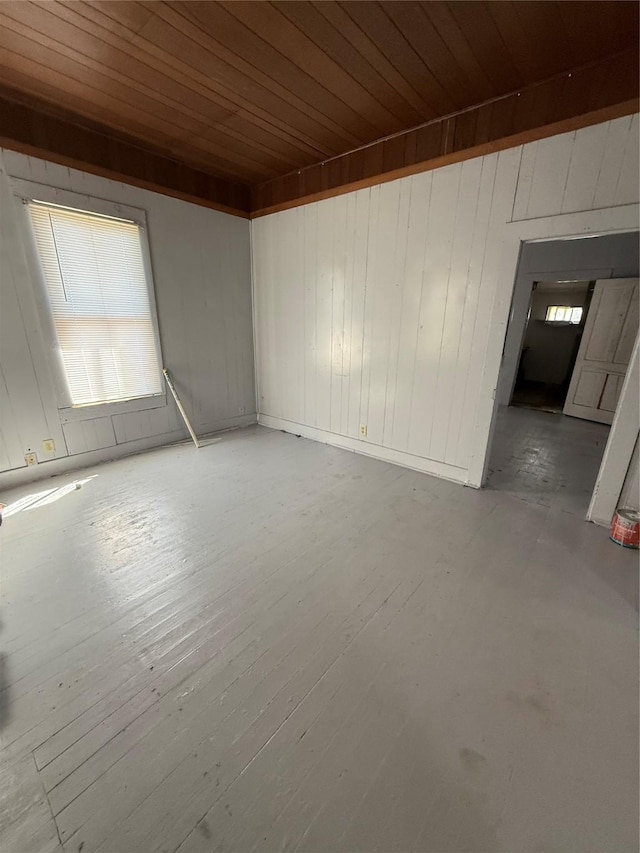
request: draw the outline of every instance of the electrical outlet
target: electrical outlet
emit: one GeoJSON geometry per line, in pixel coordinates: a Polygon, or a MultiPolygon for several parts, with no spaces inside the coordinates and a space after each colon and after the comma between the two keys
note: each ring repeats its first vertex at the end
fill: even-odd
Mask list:
{"type": "Polygon", "coordinates": [[[53,439],[45,439],[42,443],[44,452],[50,454],[55,454],[55,443],[53,439]]]}
{"type": "Polygon", "coordinates": [[[35,452],[27,452],[24,457],[26,462],[27,466],[33,466],[38,464],[37,456],[35,452]]]}
{"type": "Polygon", "coordinates": [[[360,428],[360,436],[362,437],[366,437],[367,435],[367,425],[362,425],[361,423],[360,428]]]}
{"type": "Polygon", "coordinates": [[[238,412],[239,415],[241,416],[245,414],[245,408],[243,407],[239,407],[238,412]]]}

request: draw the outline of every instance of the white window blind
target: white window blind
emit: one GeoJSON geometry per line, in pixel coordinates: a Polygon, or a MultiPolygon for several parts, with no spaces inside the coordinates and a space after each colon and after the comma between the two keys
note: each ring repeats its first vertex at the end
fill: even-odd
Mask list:
{"type": "Polygon", "coordinates": [[[73,406],[151,396],[162,392],[162,376],[143,260],[140,227],[134,222],[29,201],[28,208],[34,232],[73,406]]]}

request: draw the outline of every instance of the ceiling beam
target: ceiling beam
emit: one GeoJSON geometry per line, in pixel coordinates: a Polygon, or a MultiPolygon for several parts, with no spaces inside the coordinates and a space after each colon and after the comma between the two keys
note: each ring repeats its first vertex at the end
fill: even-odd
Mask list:
{"type": "Polygon", "coordinates": [[[217,177],[142,146],[135,141],[116,136],[110,131],[92,123],[64,114],[55,114],[42,105],[28,102],[22,97],[6,91],[0,91],[0,146],[12,150],[111,179],[119,181],[244,218],[249,218],[250,191],[247,185],[217,177]]]}
{"type": "Polygon", "coordinates": [[[252,187],[251,202],[252,218],[424,171],[625,115],[638,112],[638,51],[637,47],[591,63],[512,93],[392,136],[252,187]]]}

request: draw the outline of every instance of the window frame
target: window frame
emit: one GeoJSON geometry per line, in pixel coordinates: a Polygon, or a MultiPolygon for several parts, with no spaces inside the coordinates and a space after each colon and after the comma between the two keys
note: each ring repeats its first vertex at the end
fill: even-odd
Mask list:
{"type": "Polygon", "coordinates": [[[100,417],[164,407],[168,404],[166,390],[163,380],[162,391],[157,394],[114,401],[95,402],[76,405],[72,405],[66,376],[53,319],[45,279],[26,202],[35,200],[71,208],[79,211],[133,221],[140,229],[141,250],[155,344],[161,372],[164,364],[160,336],[146,210],[129,205],[21,179],[12,179],[14,196],[21,210],[24,233],[28,235],[27,252],[28,267],[37,286],[35,292],[41,334],[49,355],[59,414],[62,423],[90,420],[100,417]]]}
{"type": "Polygon", "coordinates": [[[584,317],[584,305],[555,305],[551,304],[546,306],[544,322],[550,325],[567,326],[578,326],[581,324],[584,317]],[[549,319],[548,317],[549,313],[552,308],[559,309],[557,308],[568,309],[572,312],[577,309],[580,309],[580,317],[575,323],[572,319],[566,320],[549,319]]]}

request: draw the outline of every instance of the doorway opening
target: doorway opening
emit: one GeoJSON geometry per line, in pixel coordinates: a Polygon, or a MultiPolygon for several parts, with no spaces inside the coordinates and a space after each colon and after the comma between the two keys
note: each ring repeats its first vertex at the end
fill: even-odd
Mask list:
{"type": "Polygon", "coordinates": [[[583,281],[568,281],[558,282],[542,281],[533,283],[526,325],[510,405],[558,413],[562,412],[583,333],[595,282],[583,281]]]}
{"type": "Polygon", "coordinates": [[[486,487],[505,491],[525,501],[585,517],[587,512],[638,331],[638,234],[619,234],[593,238],[523,244],[514,289],[511,312],[497,394],[497,410],[486,487]]]}

